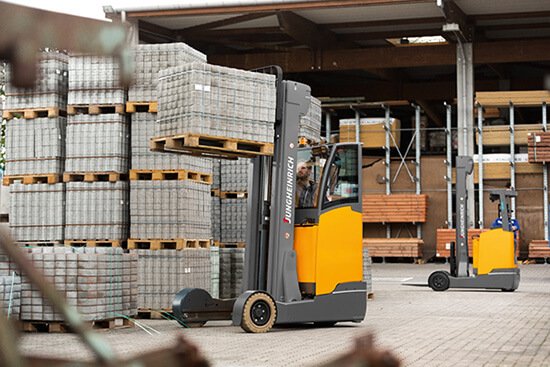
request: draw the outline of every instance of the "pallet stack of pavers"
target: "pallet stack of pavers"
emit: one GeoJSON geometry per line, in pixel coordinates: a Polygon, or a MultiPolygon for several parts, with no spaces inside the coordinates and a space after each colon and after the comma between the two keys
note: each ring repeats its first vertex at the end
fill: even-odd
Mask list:
{"type": "Polygon", "coordinates": [[[141,313],[169,309],[175,294],[181,289],[187,287],[198,287],[211,290],[218,277],[211,268],[216,262],[216,252],[202,247],[209,247],[212,236],[210,209],[210,195],[212,176],[212,160],[177,154],[169,154],[149,151],[149,140],[156,135],[158,72],[163,69],[192,62],[206,63],[206,56],[182,43],[154,45],[139,45],[134,48],[135,73],[134,84],[130,87],[127,105],[131,120],[130,221],[130,233],[129,248],[138,253],[140,270],[139,283],[139,305],[141,313]]]}
{"type": "Polygon", "coordinates": [[[321,104],[320,100],[312,96],[310,106],[306,114],[300,119],[299,136],[301,138],[305,138],[309,144],[314,144],[320,142],[321,133],[321,129],[322,113],[321,104]]]}
{"type": "Polygon", "coordinates": [[[5,315],[12,319],[19,319],[20,315],[21,297],[21,277],[15,266],[4,253],[0,249],[0,306],[3,310],[5,315]]]}
{"type": "Polygon", "coordinates": [[[125,90],[119,84],[119,66],[117,61],[110,57],[73,54],[69,60],[69,73],[70,77],[68,99],[68,116],[66,146],[66,160],[64,178],[66,185],[66,221],[65,240],[66,244],[95,246],[99,240],[104,245],[118,246],[128,238],[128,183],[125,178],[128,172],[129,128],[124,114],[125,90]]]}
{"type": "MultiPolygon", "coordinates": [[[[137,302],[137,256],[133,254],[125,254],[121,248],[110,248],[29,247],[22,249],[27,253],[35,268],[43,273],[46,280],[53,284],[65,298],[68,304],[76,307],[84,320],[92,323],[94,327],[109,328],[123,324],[125,318],[136,314],[137,302]]],[[[0,278],[3,282],[4,300],[14,282],[11,298],[11,306],[18,306],[17,297],[19,297],[20,308],[13,308],[14,316],[18,316],[25,331],[41,331],[58,332],[68,330],[64,318],[26,277],[24,271],[20,271],[6,256],[0,256],[0,278]]]]}
{"type": "Polygon", "coordinates": [[[10,67],[6,67],[8,82],[5,87],[6,96],[3,115],[8,120],[6,128],[6,168],[3,184],[10,185],[10,227],[16,241],[27,244],[61,243],[64,239],[64,223],[65,186],[60,180],[64,167],[66,118],[62,116],[67,108],[68,68],[68,56],[58,52],[42,52],[40,56],[37,73],[38,77],[36,84],[32,89],[15,88],[9,81],[10,67]]]}
{"type": "Polygon", "coordinates": [[[367,294],[370,299],[373,295],[372,280],[372,259],[369,254],[368,249],[367,247],[363,247],[363,281],[366,282],[367,288],[367,294]]]}

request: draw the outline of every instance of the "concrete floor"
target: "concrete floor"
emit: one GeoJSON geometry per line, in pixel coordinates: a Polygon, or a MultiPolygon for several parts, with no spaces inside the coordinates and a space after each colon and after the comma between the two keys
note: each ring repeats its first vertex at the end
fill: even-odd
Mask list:
{"type": "MultiPolygon", "coordinates": [[[[107,331],[101,333],[122,357],[170,345],[175,335],[181,333],[197,344],[214,366],[313,366],[346,352],[351,346],[355,337],[370,332],[375,333],[377,346],[392,350],[403,362],[403,366],[550,366],[550,265],[526,265],[521,267],[522,277],[519,289],[511,294],[498,291],[449,291],[437,294],[426,287],[403,286],[402,282],[415,283],[425,282],[429,274],[436,269],[445,269],[446,265],[373,264],[373,286],[375,298],[369,302],[366,320],[360,324],[345,323],[331,328],[319,328],[307,327],[275,329],[266,334],[247,334],[225,322],[212,323],[198,329],[182,329],[174,322],[159,320],[146,320],[142,322],[158,331],[160,335],[151,336],[138,328],[107,331]]],[[[91,355],[72,334],[24,334],[21,339],[21,349],[25,354],[88,359],[91,355]]]]}

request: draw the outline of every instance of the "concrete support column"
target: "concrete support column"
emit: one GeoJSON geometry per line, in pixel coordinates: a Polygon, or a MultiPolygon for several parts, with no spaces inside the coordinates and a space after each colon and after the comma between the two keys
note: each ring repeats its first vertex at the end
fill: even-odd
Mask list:
{"type": "MultiPolygon", "coordinates": [[[[457,47],[457,89],[458,135],[458,155],[464,155],[473,157],[474,151],[474,85],[473,62],[473,50],[472,43],[466,43],[458,42],[457,47]]],[[[468,175],[466,185],[468,193],[468,228],[474,228],[476,221],[475,201],[474,182],[473,175],[468,175]]]]}

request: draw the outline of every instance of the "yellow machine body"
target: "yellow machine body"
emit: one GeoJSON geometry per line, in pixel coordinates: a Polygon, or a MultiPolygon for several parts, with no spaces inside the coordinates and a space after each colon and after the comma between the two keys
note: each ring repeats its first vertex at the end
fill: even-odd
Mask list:
{"type": "Polygon", "coordinates": [[[338,284],[350,282],[361,282],[363,277],[362,244],[362,214],[354,211],[348,206],[336,208],[320,215],[318,225],[295,226],[294,248],[297,255],[297,273],[299,283],[307,283],[314,284],[315,295],[330,294],[338,284]]]}
{"type": "Polygon", "coordinates": [[[496,269],[508,269],[517,268],[517,264],[515,256],[514,232],[504,231],[502,227],[481,233],[479,237],[473,240],[473,267],[477,275],[487,274],[496,269]]]}

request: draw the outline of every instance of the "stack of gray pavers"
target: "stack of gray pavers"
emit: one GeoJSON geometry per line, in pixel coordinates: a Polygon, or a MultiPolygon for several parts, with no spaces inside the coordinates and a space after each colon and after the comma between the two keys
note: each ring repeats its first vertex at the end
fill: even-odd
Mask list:
{"type": "Polygon", "coordinates": [[[65,211],[65,199],[66,195],[64,183],[50,184],[40,183],[29,185],[17,182],[10,184],[10,227],[13,236],[16,241],[24,243],[40,242],[47,243],[56,243],[64,240],[65,211]]]}
{"type": "Polygon", "coordinates": [[[312,96],[310,106],[306,115],[301,118],[300,123],[299,132],[299,136],[308,139],[310,143],[317,143],[320,141],[322,113],[320,100],[312,96]]]}
{"type": "Polygon", "coordinates": [[[367,247],[363,247],[363,281],[366,282],[367,286],[367,294],[369,295],[373,293],[372,282],[372,259],[369,255],[367,247]]]}
{"type": "Polygon", "coordinates": [[[220,290],[220,298],[224,299],[237,297],[242,293],[245,249],[241,248],[220,248],[220,253],[219,257],[220,261],[220,276],[219,280],[220,290]]]}
{"type": "MultiPolygon", "coordinates": [[[[64,168],[66,117],[41,117],[32,119],[17,118],[8,121],[6,128],[6,175],[20,176],[29,175],[61,175],[64,168]]],[[[11,197],[10,204],[10,226],[17,241],[24,242],[54,242],[63,240],[65,189],[64,184],[32,184],[26,185],[15,183],[10,186],[11,197]]],[[[56,52],[45,52],[40,55],[37,73],[38,79],[33,89],[16,88],[8,82],[5,87],[6,94],[5,109],[19,110],[32,109],[46,109],[66,111],[67,107],[68,67],[68,55],[56,52]]],[[[7,77],[9,81],[10,70],[7,66],[7,77]]]]}
{"type": "Polygon", "coordinates": [[[214,242],[220,242],[221,238],[221,201],[219,193],[220,192],[221,176],[221,160],[215,159],[214,158],[213,163],[212,187],[211,204],[211,215],[212,231],[212,235],[214,242]]]}
{"type": "Polygon", "coordinates": [[[192,63],[166,69],[159,72],[158,136],[167,136],[181,134],[192,134],[241,139],[262,142],[273,142],[276,100],[275,76],[257,73],[201,63],[192,63]]]}
{"type": "MultiPolygon", "coordinates": [[[[65,297],[68,304],[76,307],[85,320],[102,320],[136,315],[137,303],[137,256],[132,254],[124,254],[121,248],[85,248],[51,247],[24,248],[35,268],[43,272],[45,279],[53,284],[65,297]]],[[[5,257],[0,257],[0,276],[7,278],[11,282],[9,274],[21,275],[20,314],[20,319],[24,321],[64,321],[63,317],[26,277],[5,257]]]]}
{"type": "MultiPolygon", "coordinates": [[[[117,113],[107,113],[105,114],[77,114],[68,116],[66,147],[66,164],[65,171],[71,173],[115,173],[123,175],[128,174],[129,128],[125,116],[117,113]]],[[[65,237],[69,240],[125,240],[128,236],[128,184],[125,180],[114,182],[67,182],[66,221],[67,227],[65,237]]],[[[117,60],[111,57],[83,55],[71,55],[69,62],[70,83],[68,100],[70,105],[106,105],[111,106],[125,104],[125,89],[119,85],[120,70],[117,60]]],[[[125,176],[119,176],[122,180],[125,176]]]]}
{"type": "Polygon", "coordinates": [[[210,253],[211,275],[211,294],[213,298],[219,298],[220,280],[220,251],[219,247],[211,246],[210,249],[210,253]]]}
{"type": "Polygon", "coordinates": [[[185,249],[183,250],[131,250],[131,252],[137,254],[139,267],[138,276],[138,304],[140,308],[146,308],[156,310],[167,309],[171,308],[173,299],[177,292],[184,288],[201,288],[211,292],[211,270],[210,249],[185,249]]]}

